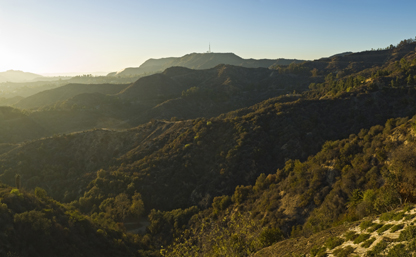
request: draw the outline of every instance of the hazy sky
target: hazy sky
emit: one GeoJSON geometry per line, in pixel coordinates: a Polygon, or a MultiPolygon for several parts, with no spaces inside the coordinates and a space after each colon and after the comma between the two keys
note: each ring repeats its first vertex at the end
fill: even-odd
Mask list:
{"type": "Polygon", "coordinates": [[[110,1],[102,0],[0,0],[0,71],[12,69],[38,73],[116,71],[128,67],[137,67],[148,58],[179,57],[191,52],[206,52],[210,41],[213,52],[232,52],[244,58],[283,58],[314,59],[346,51],[361,51],[396,44],[401,40],[416,37],[416,1],[348,0],[201,0],[114,0],[110,1]]]}

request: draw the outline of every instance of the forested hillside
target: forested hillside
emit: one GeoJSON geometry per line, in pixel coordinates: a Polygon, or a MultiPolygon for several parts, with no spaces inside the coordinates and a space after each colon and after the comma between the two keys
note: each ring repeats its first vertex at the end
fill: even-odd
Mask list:
{"type": "Polygon", "coordinates": [[[94,93],[98,92],[105,95],[108,94],[114,94],[124,89],[128,85],[98,84],[91,84],[87,85],[83,84],[70,84],[53,89],[43,91],[32,96],[27,97],[21,100],[13,106],[24,109],[37,109],[41,107],[48,106],[57,102],[64,101],[75,96],[79,94],[90,93],[94,93]]]}
{"type": "MultiPolygon", "coordinates": [[[[19,173],[22,189],[13,193],[24,199],[35,199],[30,193],[41,187],[60,206],[79,212],[98,231],[107,235],[100,244],[113,236],[110,232],[103,232],[107,225],[114,229],[116,223],[119,230],[142,221],[149,222],[143,236],[118,234],[113,241],[124,245],[122,249],[132,255],[177,256],[249,256],[277,242],[291,238],[309,237],[314,240],[303,254],[309,253],[314,245],[324,254],[316,233],[343,233],[358,220],[373,215],[379,215],[415,201],[414,181],[416,92],[416,43],[412,40],[404,40],[396,46],[390,46],[385,49],[348,54],[285,66],[278,65],[271,68],[247,68],[225,65],[206,70],[194,70],[178,67],[169,68],[162,73],[144,77],[129,85],[104,85],[107,91],[101,92],[98,84],[93,92],[77,89],[51,100],[49,105],[28,112],[6,107],[0,121],[14,131],[13,122],[32,122],[33,135],[16,129],[18,138],[8,140],[8,133],[0,147],[0,181],[13,187],[19,173]],[[112,126],[126,129],[112,130],[112,126]]],[[[6,188],[1,202],[11,208],[7,202],[12,188],[6,188]]],[[[282,255],[290,254],[290,249],[268,248],[268,252],[281,251],[282,255]]],[[[17,252],[11,245],[8,251],[25,257],[29,253],[17,252]]],[[[52,219],[47,213],[35,208],[40,216],[52,219]]],[[[62,88],[39,94],[43,95],[66,89],[62,88]]],[[[13,209],[9,213],[22,213],[13,209]]]]}
{"type": "Polygon", "coordinates": [[[47,196],[46,191],[38,187],[32,194],[0,184],[0,226],[1,230],[0,239],[1,246],[0,251],[0,256],[125,256],[145,256],[146,246],[141,245],[139,235],[126,234],[120,225],[112,221],[97,217],[87,217],[72,207],[60,203],[47,196]]]}
{"type": "Polygon", "coordinates": [[[19,100],[12,106],[26,109],[27,115],[31,120],[49,131],[49,135],[68,133],[96,128],[105,128],[120,129],[133,128],[154,119],[176,120],[181,119],[192,119],[200,117],[214,117],[226,112],[250,106],[267,99],[295,91],[300,92],[308,89],[309,81],[309,75],[296,75],[284,74],[264,68],[251,69],[247,68],[223,65],[207,70],[194,70],[178,67],[169,68],[162,73],[144,77],[131,84],[70,84],[41,92],[19,100]]]}

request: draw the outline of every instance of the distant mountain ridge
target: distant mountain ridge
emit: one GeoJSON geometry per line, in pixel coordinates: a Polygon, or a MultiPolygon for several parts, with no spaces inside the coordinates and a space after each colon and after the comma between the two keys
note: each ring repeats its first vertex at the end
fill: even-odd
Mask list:
{"type": "Polygon", "coordinates": [[[20,82],[31,81],[38,78],[42,78],[43,76],[37,74],[26,72],[21,71],[17,70],[7,70],[9,71],[1,72],[0,73],[0,83],[5,82],[20,82]]]}
{"type": "Polygon", "coordinates": [[[250,68],[268,68],[275,65],[288,65],[292,63],[299,63],[305,60],[287,59],[244,59],[233,53],[192,53],[181,57],[173,57],[157,59],[149,59],[137,68],[133,67],[124,69],[118,72],[109,73],[108,76],[131,76],[143,74],[150,74],[163,71],[168,68],[175,66],[179,66],[194,69],[209,69],[221,64],[240,66],[250,68]]]}

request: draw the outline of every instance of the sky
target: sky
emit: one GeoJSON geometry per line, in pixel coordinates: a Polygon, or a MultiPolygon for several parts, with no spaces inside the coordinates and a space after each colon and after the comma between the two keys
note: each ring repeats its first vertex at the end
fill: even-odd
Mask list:
{"type": "Polygon", "coordinates": [[[416,36],[416,1],[352,0],[176,0],[70,0],[0,0],[0,72],[12,69],[41,74],[52,74],[75,73],[83,74],[118,71],[128,67],[137,67],[150,58],[178,57],[195,52],[206,52],[210,43],[212,52],[232,52],[244,58],[267,59],[288,58],[311,60],[347,51],[356,52],[385,47],[416,36]]]}

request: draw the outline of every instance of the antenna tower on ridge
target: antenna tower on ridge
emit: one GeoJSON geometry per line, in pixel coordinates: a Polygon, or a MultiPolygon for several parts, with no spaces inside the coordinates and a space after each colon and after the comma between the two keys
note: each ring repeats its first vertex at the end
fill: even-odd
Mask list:
{"type": "Polygon", "coordinates": [[[213,53],[211,51],[210,42],[209,45],[209,51],[208,49],[207,53],[213,53]]]}

